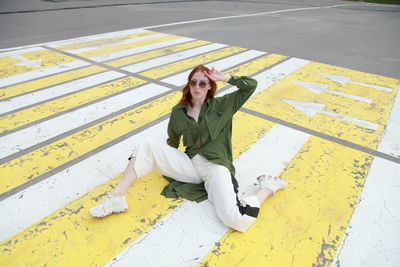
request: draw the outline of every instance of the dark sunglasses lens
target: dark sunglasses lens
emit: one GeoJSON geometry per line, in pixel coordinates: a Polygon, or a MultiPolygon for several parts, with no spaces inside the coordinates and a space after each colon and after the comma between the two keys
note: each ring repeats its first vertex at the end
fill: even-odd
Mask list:
{"type": "Polygon", "coordinates": [[[190,81],[189,82],[189,86],[194,87],[196,86],[197,82],[193,80],[192,80],[190,81]]]}
{"type": "Polygon", "coordinates": [[[207,83],[203,81],[201,81],[200,80],[199,85],[201,88],[205,88],[207,85],[207,83]]]}

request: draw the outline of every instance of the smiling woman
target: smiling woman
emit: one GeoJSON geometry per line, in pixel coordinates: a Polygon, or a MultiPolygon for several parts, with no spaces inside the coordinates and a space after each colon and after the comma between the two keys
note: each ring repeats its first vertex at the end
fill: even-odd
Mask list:
{"type": "Polygon", "coordinates": [[[99,204],[89,211],[93,217],[102,217],[112,214],[126,211],[128,207],[124,196],[130,186],[138,177],[142,177],[150,173],[153,169],[165,176],[171,182],[161,193],[167,197],[182,197],[199,202],[206,199],[214,204],[217,215],[225,225],[241,232],[246,231],[255,221],[262,203],[277,191],[286,187],[286,183],[283,179],[264,175],[258,176],[259,189],[255,194],[239,199],[237,194],[238,185],[232,160],[232,150],[231,137],[233,116],[249,98],[257,87],[257,81],[247,76],[229,76],[215,69],[210,69],[200,64],[192,70],[188,77],[180,102],[173,108],[168,126],[168,139],[166,144],[149,141],[144,142],[137,146],[130,158],[124,175],[115,190],[99,204]],[[240,89],[220,97],[214,97],[217,89],[217,81],[227,82],[240,89]],[[184,153],[178,149],[181,138],[186,149],[184,153]]]}

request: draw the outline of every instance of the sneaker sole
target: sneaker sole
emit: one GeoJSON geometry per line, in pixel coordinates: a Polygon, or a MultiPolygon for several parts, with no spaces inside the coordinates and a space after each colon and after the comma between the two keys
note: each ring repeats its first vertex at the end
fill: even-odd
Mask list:
{"type": "Polygon", "coordinates": [[[102,216],[97,216],[93,215],[89,212],[90,215],[95,218],[102,218],[110,215],[114,213],[122,213],[127,211],[129,209],[122,209],[124,210],[120,210],[114,211],[110,213],[106,214],[102,216]]]}

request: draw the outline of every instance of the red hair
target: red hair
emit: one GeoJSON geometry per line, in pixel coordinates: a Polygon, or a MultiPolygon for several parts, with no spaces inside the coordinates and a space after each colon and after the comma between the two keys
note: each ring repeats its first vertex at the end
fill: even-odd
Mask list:
{"type": "MultiPolygon", "coordinates": [[[[211,70],[203,65],[199,65],[193,69],[190,73],[186,84],[182,90],[182,97],[179,103],[184,106],[189,107],[193,107],[192,98],[190,91],[189,81],[192,79],[193,75],[197,72],[207,72],[207,73],[211,70]]],[[[212,88],[208,90],[205,101],[214,98],[217,89],[217,85],[216,82],[211,80],[207,78],[211,87],[212,88]]]]}

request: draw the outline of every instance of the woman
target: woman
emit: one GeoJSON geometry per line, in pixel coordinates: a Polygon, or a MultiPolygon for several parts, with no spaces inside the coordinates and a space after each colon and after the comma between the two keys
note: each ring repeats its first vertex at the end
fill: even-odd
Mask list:
{"type": "Polygon", "coordinates": [[[173,107],[168,127],[168,137],[167,144],[160,144],[148,141],[138,146],[132,155],[123,177],[113,192],[104,200],[89,211],[93,217],[102,217],[115,213],[127,211],[128,206],[124,196],[128,188],[137,178],[146,175],[154,169],[160,173],[182,183],[175,188],[165,188],[164,193],[173,191],[175,195],[197,200],[202,198],[197,190],[191,190],[191,186],[204,185],[207,197],[214,205],[218,216],[225,225],[239,231],[244,232],[256,219],[261,204],[278,190],[286,186],[284,179],[262,175],[258,179],[260,188],[254,195],[238,200],[237,191],[238,184],[234,176],[235,170],[232,161],[231,135],[232,129],[232,117],[252,94],[257,86],[257,81],[249,77],[228,76],[218,70],[199,65],[189,74],[187,83],[183,89],[183,94],[179,104],[173,107]],[[239,88],[239,90],[221,97],[214,98],[217,88],[216,81],[226,82],[239,88]],[[181,135],[183,139],[183,144],[186,148],[185,152],[178,151],[181,135]],[[183,184],[187,186],[183,190],[178,187],[183,184]]]}

